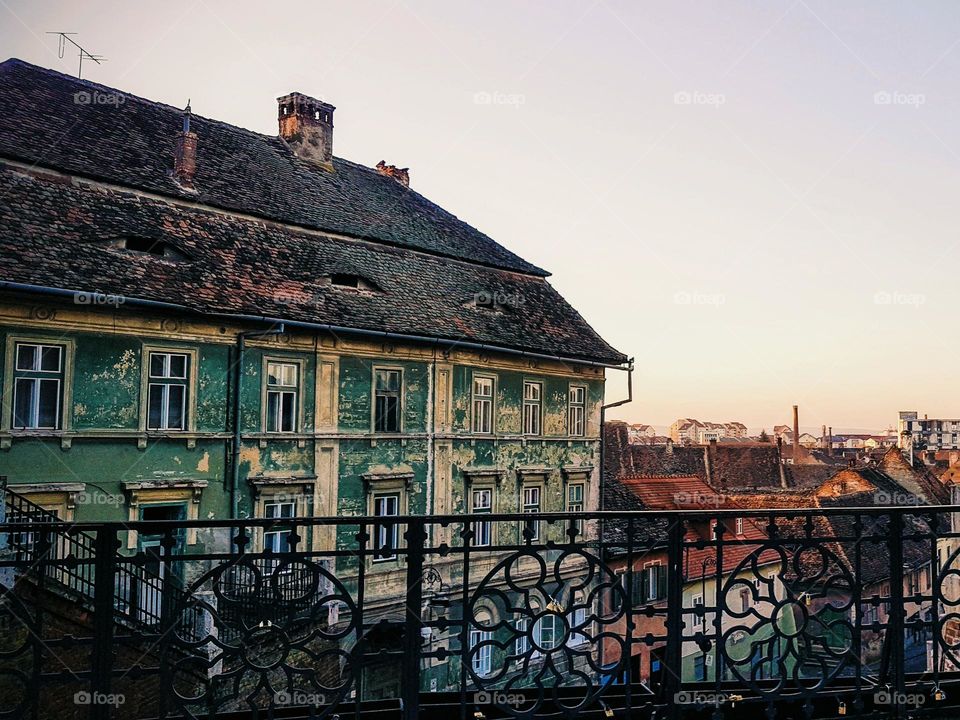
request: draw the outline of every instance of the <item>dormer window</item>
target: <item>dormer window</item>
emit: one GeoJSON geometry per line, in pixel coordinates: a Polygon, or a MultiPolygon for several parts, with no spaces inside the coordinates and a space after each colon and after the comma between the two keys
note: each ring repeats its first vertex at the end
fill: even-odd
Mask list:
{"type": "Polygon", "coordinates": [[[375,292],[379,292],[380,288],[371,281],[358,275],[346,273],[335,273],[331,275],[331,285],[338,288],[366,291],[375,292]]]}

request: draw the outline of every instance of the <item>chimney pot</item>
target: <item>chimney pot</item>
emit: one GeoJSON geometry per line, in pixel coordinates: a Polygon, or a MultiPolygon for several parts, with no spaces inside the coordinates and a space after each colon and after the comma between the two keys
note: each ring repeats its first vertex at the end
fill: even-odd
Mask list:
{"type": "Polygon", "coordinates": [[[313,163],[329,171],[333,171],[333,114],[336,108],[330,104],[302,94],[295,92],[277,99],[279,134],[290,146],[299,158],[313,163]]]}
{"type": "Polygon", "coordinates": [[[409,168],[399,168],[394,165],[387,165],[383,159],[376,166],[377,171],[381,174],[392,178],[405,187],[409,187],[410,183],[409,176],[409,168]]]}

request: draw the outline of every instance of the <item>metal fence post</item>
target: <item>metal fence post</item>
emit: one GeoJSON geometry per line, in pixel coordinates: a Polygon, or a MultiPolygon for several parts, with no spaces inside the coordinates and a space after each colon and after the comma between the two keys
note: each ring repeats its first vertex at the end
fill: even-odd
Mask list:
{"type": "Polygon", "coordinates": [[[91,719],[96,720],[106,720],[110,717],[111,707],[107,702],[107,697],[110,693],[113,667],[114,600],[116,567],[117,535],[116,529],[111,526],[101,526],[96,532],[94,560],[93,637],[91,665],[91,719]]]}
{"type": "MultiPolygon", "coordinates": [[[[893,679],[893,692],[899,698],[905,693],[904,652],[904,619],[905,613],[903,580],[904,582],[903,537],[904,529],[903,514],[899,511],[892,511],[890,515],[889,532],[889,550],[891,567],[890,580],[890,609],[887,632],[887,640],[890,644],[890,667],[893,679]]],[[[903,717],[903,709],[900,704],[895,703],[895,717],[903,717]]]]}
{"type": "Polygon", "coordinates": [[[423,519],[410,517],[407,521],[406,543],[407,555],[404,637],[404,652],[401,691],[404,720],[416,720],[419,714],[422,630],[424,549],[426,540],[425,523],[423,519]]]}
{"type": "Polygon", "coordinates": [[[670,710],[670,717],[678,717],[678,708],[675,701],[676,696],[682,690],[683,596],[683,567],[682,560],[684,529],[684,522],[681,516],[671,516],[668,534],[667,601],[666,638],[666,647],[664,661],[664,698],[670,710]]]}

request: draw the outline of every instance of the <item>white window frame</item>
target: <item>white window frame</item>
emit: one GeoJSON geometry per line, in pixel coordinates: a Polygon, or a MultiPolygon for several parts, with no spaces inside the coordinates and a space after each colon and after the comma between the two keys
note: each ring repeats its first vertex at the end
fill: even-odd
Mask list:
{"type": "Polygon", "coordinates": [[[590,640],[585,633],[574,629],[583,625],[582,630],[586,630],[586,625],[588,614],[588,609],[584,604],[582,596],[576,598],[575,603],[576,606],[570,614],[573,620],[569,622],[570,630],[566,644],[569,647],[574,647],[586,644],[590,640]]]}
{"type": "MultiPolygon", "coordinates": [[[[691,614],[692,620],[692,628],[695,629],[703,628],[706,620],[705,613],[701,615],[696,612],[691,614]]],[[[691,600],[692,602],[692,608],[695,612],[698,607],[703,607],[704,603],[704,598],[702,594],[697,594],[692,596],[691,600]]]]}
{"type": "MultiPolygon", "coordinates": [[[[494,491],[492,487],[479,486],[470,488],[470,514],[491,514],[493,510],[494,491]],[[478,505],[478,499],[483,500],[483,504],[478,505]]],[[[472,522],[474,547],[490,547],[492,543],[492,534],[493,528],[492,521],[487,521],[472,522]]]]}
{"type": "Polygon", "coordinates": [[[521,663],[530,649],[530,645],[528,633],[529,621],[528,617],[519,617],[514,622],[514,628],[517,633],[514,644],[514,653],[517,657],[518,661],[521,663]]]}
{"type": "Polygon", "coordinates": [[[62,343],[30,342],[17,341],[13,346],[13,357],[12,404],[9,415],[10,426],[15,430],[60,430],[63,425],[63,408],[64,366],[67,349],[62,343]],[[41,388],[46,383],[54,383],[56,402],[53,425],[40,425],[40,406],[41,388]],[[28,422],[24,425],[16,425],[16,410],[22,382],[29,387],[30,403],[28,422]],[[54,370],[41,368],[44,349],[56,349],[58,356],[57,368],[54,370]],[[34,348],[34,359],[31,367],[20,367],[20,352],[21,348],[34,348]]]}
{"type": "MultiPolygon", "coordinates": [[[[196,348],[190,348],[170,346],[154,346],[144,344],[141,351],[142,376],[141,381],[141,407],[140,432],[196,432],[196,396],[198,365],[198,352],[196,348]],[[151,359],[154,354],[169,355],[187,355],[186,378],[169,378],[184,386],[184,429],[168,428],[149,428],[150,402],[150,386],[163,378],[153,378],[151,371],[151,359]]],[[[165,398],[169,393],[164,393],[165,398]]]]}
{"type": "MultiPolygon", "coordinates": [[[[373,554],[374,563],[397,561],[399,544],[399,526],[396,522],[392,524],[375,526],[373,554]],[[391,539],[390,547],[394,550],[390,556],[380,554],[378,548],[385,547],[386,539],[391,539]]],[[[374,493],[372,499],[372,516],[377,517],[397,517],[401,514],[400,510],[402,498],[399,491],[383,491],[374,493]],[[387,504],[390,499],[394,501],[394,513],[382,513],[378,511],[387,504]]]]}
{"type": "Polygon", "coordinates": [[[586,406],[587,386],[580,384],[570,384],[568,390],[568,435],[575,437],[584,437],[586,433],[586,406]],[[575,397],[579,394],[579,398],[575,397]]]}
{"type": "MultiPolygon", "coordinates": [[[[542,513],[543,492],[543,486],[540,484],[524,484],[521,488],[521,512],[525,514],[538,514],[542,513]],[[535,493],[536,499],[536,503],[532,502],[532,498],[535,493]]],[[[527,540],[524,530],[528,527],[533,527],[533,536],[529,538],[530,542],[536,542],[540,540],[541,536],[540,520],[524,520],[521,525],[520,539],[521,543],[527,540]]]]}
{"type": "MultiPolygon", "coordinates": [[[[490,643],[479,648],[476,652],[472,652],[471,657],[471,666],[475,674],[480,677],[485,677],[491,674],[492,670],[492,653],[493,647],[490,643]]],[[[483,630],[471,629],[469,639],[470,647],[471,651],[482,643],[492,640],[492,632],[483,630]]]]}
{"type": "Polygon", "coordinates": [[[558,637],[557,623],[558,619],[556,615],[551,612],[541,613],[536,619],[534,626],[534,639],[537,646],[547,651],[555,650],[560,644],[558,637]],[[549,624],[549,634],[551,637],[551,644],[544,643],[548,622],[549,624]]]}
{"type": "Polygon", "coordinates": [[[493,434],[495,425],[494,420],[494,414],[496,386],[496,376],[481,374],[474,374],[471,381],[471,433],[487,435],[493,434]],[[489,395],[483,394],[478,394],[478,383],[484,383],[489,382],[489,395]],[[487,412],[482,412],[485,407],[487,412]]]}
{"type": "Polygon", "coordinates": [[[187,415],[191,358],[188,353],[175,351],[151,351],[147,356],[148,387],[147,398],[147,429],[157,431],[185,431],[188,427],[188,420],[187,415]],[[171,405],[170,392],[170,387],[177,387],[182,388],[182,396],[180,402],[180,415],[181,423],[177,426],[170,426],[170,409],[171,405]],[[161,402],[159,426],[150,427],[151,407],[153,395],[153,388],[161,388],[161,402]],[[172,374],[172,361],[174,357],[183,358],[183,375],[172,374]],[[155,375],[153,371],[153,362],[155,357],[162,358],[162,365],[161,374],[155,375]]]}
{"type": "Polygon", "coordinates": [[[542,426],[543,394],[543,382],[534,380],[523,380],[522,416],[522,434],[529,436],[541,436],[543,430],[542,426]]]}
{"type": "Polygon", "coordinates": [[[273,434],[292,434],[298,432],[302,426],[302,387],[304,365],[303,361],[291,358],[265,357],[263,369],[264,388],[263,397],[263,432],[273,434]],[[285,382],[281,370],[279,383],[270,383],[272,365],[285,369],[292,368],[294,373],[294,381],[292,385],[285,382]],[[282,407],[284,397],[289,395],[293,397],[292,417],[290,419],[290,429],[283,429],[282,407]],[[277,427],[270,428],[270,406],[272,397],[277,397],[277,427]]]}
{"type": "MultiPolygon", "coordinates": [[[[570,513],[579,513],[583,512],[585,508],[586,492],[586,482],[568,482],[566,490],[566,511],[570,513]],[[574,501],[572,495],[574,490],[579,490],[580,497],[578,501],[574,501]]],[[[574,521],[579,537],[583,537],[584,528],[582,519],[575,519],[574,521]]]]}
{"type": "Polygon", "coordinates": [[[735,523],[735,532],[737,536],[742,536],[744,533],[744,519],[741,517],[737,517],[735,523]]]}

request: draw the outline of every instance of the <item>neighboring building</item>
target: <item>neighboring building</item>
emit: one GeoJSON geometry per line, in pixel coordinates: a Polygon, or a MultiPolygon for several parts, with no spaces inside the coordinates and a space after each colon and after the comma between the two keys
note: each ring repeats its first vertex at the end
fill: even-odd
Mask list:
{"type": "Polygon", "coordinates": [[[673,442],[679,444],[688,444],[698,442],[698,433],[705,426],[700,421],[690,418],[682,418],[677,420],[670,426],[668,434],[673,442]]]}
{"type": "Polygon", "coordinates": [[[802,432],[799,438],[800,445],[809,450],[814,449],[819,447],[821,443],[821,439],[816,437],[810,433],[802,432]]]}
{"type": "Polygon", "coordinates": [[[916,411],[900,411],[897,428],[900,449],[909,450],[919,453],[932,453],[945,450],[960,450],[960,419],[929,419],[926,415],[921,419],[916,411]]]}
{"type": "Polygon", "coordinates": [[[705,422],[690,418],[682,418],[677,420],[670,426],[669,435],[673,442],[680,444],[690,444],[694,443],[705,444],[712,440],[737,439],[747,439],[747,428],[743,423],[737,422],[716,423],[707,421],[705,422]]]}
{"type": "Polygon", "coordinates": [[[630,442],[635,443],[650,443],[657,435],[656,429],[650,424],[631,424],[628,429],[630,442]]]}
{"type": "MultiPolygon", "coordinates": [[[[624,368],[627,358],[602,340],[545,279],[547,274],[409,188],[409,173],[392,166],[367,167],[333,156],[333,106],[297,93],[278,99],[279,136],[263,135],[11,59],[0,66],[0,339],[4,344],[0,465],[12,488],[68,521],[323,516],[380,516],[595,509],[599,498],[599,426],[606,367],[624,368]]],[[[406,584],[404,563],[394,550],[403,539],[382,531],[371,540],[382,561],[368,566],[366,608],[380,606],[384,617],[405,615],[396,600],[406,584]]],[[[391,696],[399,685],[399,665],[395,656],[365,669],[367,696],[391,696]]],[[[302,540],[312,550],[355,547],[352,530],[324,532],[302,540]]],[[[422,678],[443,688],[459,683],[459,669],[434,662],[422,678]]],[[[198,553],[229,538],[188,532],[181,549],[198,553]]],[[[258,534],[255,546],[285,550],[289,533],[258,534]]],[[[335,571],[348,585],[357,573],[357,560],[344,556],[335,571]]],[[[514,524],[483,540],[519,541],[522,524],[514,524]]],[[[124,551],[133,552],[155,541],[129,532],[124,551]]],[[[460,541],[452,527],[437,531],[431,543],[460,541]]],[[[546,537],[561,539],[562,528],[543,528],[546,537]]],[[[487,652],[485,663],[503,661],[487,652]]]]}

